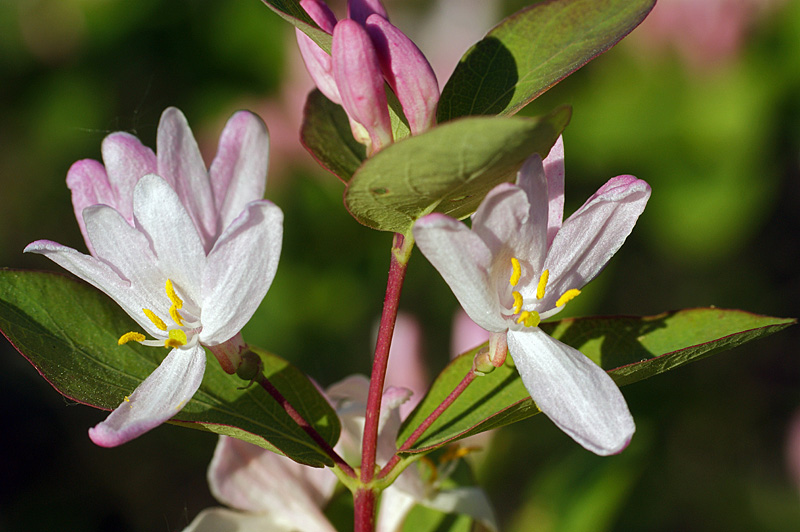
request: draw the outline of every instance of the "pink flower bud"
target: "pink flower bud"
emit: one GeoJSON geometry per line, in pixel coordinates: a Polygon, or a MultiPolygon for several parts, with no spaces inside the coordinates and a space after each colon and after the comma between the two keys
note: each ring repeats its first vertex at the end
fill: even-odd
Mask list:
{"type": "Polygon", "coordinates": [[[348,10],[348,18],[352,19],[362,25],[364,25],[368,17],[373,14],[377,14],[387,19],[388,19],[388,15],[380,0],[349,0],[347,8],[348,10]]]}
{"type": "MultiPolygon", "coordinates": [[[[298,46],[309,74],[317,87],[328,99],[337,104],[341,104],[341,98],[332,74],[331,56],[317,45],[313,40],[300,30],[296,29],[296,34],[298,46]]],[[[301,0],[300,4],[314,22],[324,31],[332,33],[337,21],[336,17],[327,5],[319,0],[301,0]]]]}
{"type": "Polygon", "coordinates": [[[384,86],[384,81],[376,51],[365,29],[354,20],[346,19],[336,24],[333,34],[332,55],[333,73],[342,101],[342,105],[350,118],[364,128],[368,137],[368,141],[357,127],[353,127],[353,135],[360,140],[367,140],[368,153],[374,153],[393,141],[391,123],[384,86]]]}
{"type": "Polygon", "coordinates": [[[373,14],[368,17],[365,27],[372,41],[378,56],[383,74],[397,96],[401,104],[412,134],[418,134],[432,127],[435,123],[439,92],[438,82],[431,66],[417,46],[401,31],[379,15],[373,14]]]}

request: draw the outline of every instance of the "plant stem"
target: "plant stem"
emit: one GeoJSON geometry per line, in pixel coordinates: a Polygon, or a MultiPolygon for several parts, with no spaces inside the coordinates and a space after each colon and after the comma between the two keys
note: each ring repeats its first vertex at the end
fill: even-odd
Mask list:
{"type": "MultiPolygon", "coordinates": [[[[416,429],[411,434],[398,449],[397,453],[408,450],[436,420],[456,400],[476,377],[474,371],[470,370],[456,387],[416,429]]],[[[378,478],[381,479],[388,475],[401,459],[399,454],[395,454],[379,473],[378,478]]]]}
{"type": "Polygon", "coordinates": [[[354,494],[354,532],[373,532],[375,528],[375,510],[376,494],[374,490],[367,488],[361,488],[354,494]]]}
{"type": "Polygon", "coordinates": [[[407,264],[413,245],[413,238],[397,233],[394,237],[392,249],[392,254],[382,315],[379,327],[369,388],[362,445],[361,482],[368,485],[373,480],[375,473],[378,429],[381,404],[390,347],[397,314],[400,295],[407,268],[407,264]]]}
{"type": "Polygon", "coordinates": [[[267,391],[281,406],[288,415],[313,439],[334,462],[346,475],[356,479],[356,474],[353,468],[348,464],[344,460],[316,430],[288,401],[282,394],[268,379],[262,372],[255,378],[259,385],[267,391]]]}

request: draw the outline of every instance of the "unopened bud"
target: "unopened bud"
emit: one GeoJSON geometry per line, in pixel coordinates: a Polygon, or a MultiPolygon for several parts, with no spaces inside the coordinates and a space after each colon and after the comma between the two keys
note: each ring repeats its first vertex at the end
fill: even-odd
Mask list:
{"type": "Polygon", "coordinates": [[[242,362],[236,372],[237,376],[242,379],[251,382],[258,377],[259,374],[262,370],[262,362],[260,357],[255,353],[249,350],[242,354],[242,362]]]}
{"type": "Polygon", "coordinates": [[[348,14],[348,18],[352,19],[362,25],[364,25],[368,17],[373,14],[377,14],[387,19],[388,19],[388,15],[383,5],[380,0],[348,0],[347,10],[348,14]]]}
{"type": "Polygon", "coordinates": [[[472,370],[477,376],[484,376],[494,371],[496,368],[492,362],[490,352],[488,346],[482,348],[477,352],[473,361],[472,370]]]}
{"type": "Polygon", "coordinates": [[[235,373],[239,367],[242,361],[242,353],[248,348],[239,332],[235,336],[220,344],[208,346],[209,350],[214,354],[223,370],[229,374],[235,373]]]}
{"type": "MultiPolygon", "coordinates": [[[[341,98],[335,82],[332,70],[331,56],[317,45],[313,40],[300,30],[296,28],[296,35],[299,49],[307,69],[316,86],[328,99],[337,104],[341,104],[341,98]]],[[[300,4],[310,17],[322,30],[332,34],[337,21],[335,16],[326,3],[319,0],[301,0],[300,4]]]]}

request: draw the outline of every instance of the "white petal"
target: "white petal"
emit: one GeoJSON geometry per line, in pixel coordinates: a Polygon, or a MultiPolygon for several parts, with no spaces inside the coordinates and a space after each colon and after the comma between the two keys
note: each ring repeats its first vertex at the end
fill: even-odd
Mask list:
{"type": "Polygon", "coordinates": [[[404,521],[408,514],[417,502],[415,498],[409,494],[399,489],[395,485],[391,485],[382,492],[380,502],[380,507],[377,518],[376,527],[376,532],[400,532],[403,528],[404,521]]]}
{"type": "Polygon", "coordinates": [[[86,232],[83,215],[83,210],[92,205],[100,204],[113,205],[115,201],[114,193],[109,183],[105,168],[97,160],[85,159],[75,162],[69,169],[66,180],[67,185],[70,190],[75,216],[90,253],[94,254],[93,248],[86,232]]]}
{"type": "Polygon", "coordinates": [[[534,286],[538,281],[538,277],[541,273],[547,250],[548,218],[548,184],[541,158],[538,154],[534,154],[525,161],[517,176],[517,185],[525,192],[528,205],[527,219],[524,227],[519,236],[520,244],[515,248],[519,259],[524,260],[533,268],[532,274],[537,277],[533,281],[534,286]]]}
{"type": "Polygon", "coordinates": [[[247,204],[263,198],[266,181],[269,147],[269,139],[266,126],[260,118],[248,111],[239,111],[229,119],[220,137],[218,150],[209,171],[216,207],[219,212],[217,234],[221,233],[243,210],[247,204]]]}
{"type": "Polygon", "coordinates": [[[178,290],[198,305],[202,306],[202,276],[205,266],[206,258],[202,243],[194,225],[175,191],[160,177],[152,174],[141,178],[134,191],[134,214],[137,228],[148,236],[160,270],[177,286],[178,290]]]}
{"type": "Polygon", "coordinates": [[[105,167],[108,175],[108,180],[114,192],[115,202],[107,204],[119,211],[125,219],[132,223],[133,191],[138,180],[145,175],[156,172],[157,168],[156,156],[151,149],[144,146],[138,138],[125,132],[117,132],[109,135],[103,140],[101,148],[105,167]]]}
{"type": "MultiPolygon", "coordinates": [[[[121,277],[118,271],[99,259],[81,253],[73,249],[51,241],[41,240],[29,244],[24,251],[36,253],[46,256],[73,274],[104,292],[118,304],[152,336],[157,330],[151,322],[141,313],[142,308],[149,308],[145,292],[132,289],[129,281],[121,277]]],[[[128,331],[120,331],[121,334],[128,331]]]]}
{"type": "Polygon", "coordinates": [[[292,526],[276,522],[267,515],[259,514],[252,514],[221,508],[211,508],[201,511],[183,532],[291,532],[295,530],[292,526]]]}
{"type": "Polygon", "coordinates": [[[559,136],[556,142],[543,162],[544,169],[547,179],[547,186],[548,208],[549,212],[548,221],[548,245],[552,244],[554,238],[562,224],[563,219],[564,201],[564,180],[565,176],[564,161],[564,148],[562,136],[559,136]]]}
{"type": "Polygon", "coordinates": [[[509,351],[526,388],[537,405],[557,426],[585,448],[599,455],[619,454],[627,445],[636,429],[624,398],[616,385],[606,372],[577,350],[553,339],[538,328],[532,328],[519,331],[509,331],[508,338],[509,351]]]}
{"type": "Polygon", "coordinates": [[[198,147],[184,115],[176,108],[170,107],[163,112],[158,126],[157,145],[158,175],[162,176],[175,190],[195,224],[206,246],[210,250],[216,231],[216,212],[208,173],[198,147]]]}
{"type": "Polygon", "coordinates": [[[89,430],[89,435],[93,442],[104,447],[114,447],[135,438],[170,419],[179,412],[192,397],[201,384],[206,362],[205,350],[199,345],[189,349],[173,349],[154,372],[124,401],[102,422],[89,430]]]}
{"type": "Polygon", "coordinates": [[[419,501],[422,505],[442,512],[467,515],[480,522],[487,528],[494,532],[498,531],[497,521],[487,496],[481,488],[474,486],[466,486],[439,491],[435,496],[419,501]]]}
{"type": "Polygon", "coordinates": [[[337,478],[328,470],[304,466],[287,458],[240,440],[222,436],[219,441],[208,472],[208,479],[212,493],[220,501],[236,509],[258,513],[274,522],[290,524],[292,530],[331,532],[335,530],[322,513],[322,509],[332,494],[337,478]]]}
{"type": "Polygon", "coordinates": [[[249,320],[268,291],[276,272],[281,251],[283,227],[283,213],[277,206],[265,200],[249,203],[246,209],[223,233],[208,256],[207,265],[203,279],[203,301],[201,341],[210,345],[224,342],[239,332],[249,320]]]}
{"type": "Polygon", "coordinates": [[[547,257],[545,267],[549,269],[551,281],[547,291],[548,298],[555,299],[569,289],[579,289],[600,273],[612,256],[616,253],[632,230],[650,195],[650,188],[647,183],[632,176],[619,176],[610,180],[564,223],[554,240],[547,257]]]}
{"type": "Polygon", "coordinates": [[[414,236],[421,251],[442,276],[453,292],[465,311],[478,325],[491,332],[500,332],[506,328],[501,312],[499,298],[494,281],[490,275],[493,257],[485,242],[463,224],[452,218],[439,214],[432,214],[420,218],[416,223],[413,230],[414,236]]]}

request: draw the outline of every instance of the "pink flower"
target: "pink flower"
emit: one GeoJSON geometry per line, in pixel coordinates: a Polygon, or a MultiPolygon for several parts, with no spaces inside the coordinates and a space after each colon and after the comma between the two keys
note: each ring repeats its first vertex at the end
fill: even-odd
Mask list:
{"type": "Polygon", "coordinates": [[[577,350],[551,338],[538,327],[540,321],[556,314],[599,273],[628,236],[650,195],[650,186],[630,175],[612,178],[563,224],[563,144],[559,140],[544,163],[537,154],[529,158],[518,173],[516,184],[502,183],[488,194],[473,217],[471,229],[457,220],[440,214],[432,214],[417,220],[413,233],[421,250],[442,275],[471,319],[491,333],[490,344],[494,359],[504,356],[507,346],[525,386],[540,409],[571,437],[586,448],[601,455],[618,453],[627,446],[635,428],[623,396],[606,372],[577,350]]]}
{"type": "Polygon", "coordinates": [[[282,241],[282,211],[263,197],[266,171],[268,142],[266,127],[254,114],[238,112],[229,120],[221,137],[217,155],[207,172],[185,117],[175,108],[166,109],[159,125],[157,155],[127,133],[115,133],[105,138],[102,149],[105,166],[93,160],[78,161],[70,169],[67,182],[73,193],[73,204],[91,256],[44,239],[29,244],[24,251],[42,254],[113,298],[153,340],[136,331],[121,335],[119,345],[130,341],[171,349],[158,368],[100,424],[88,431],[92,441],[107,448],[127,442],[171,418],[191,399],[203,379],[206,357],[203,346],[209,347],[226,371],[233,374],[238,366],[243,343],[239,333],[263,299],[276,272],[282,241]]]}

